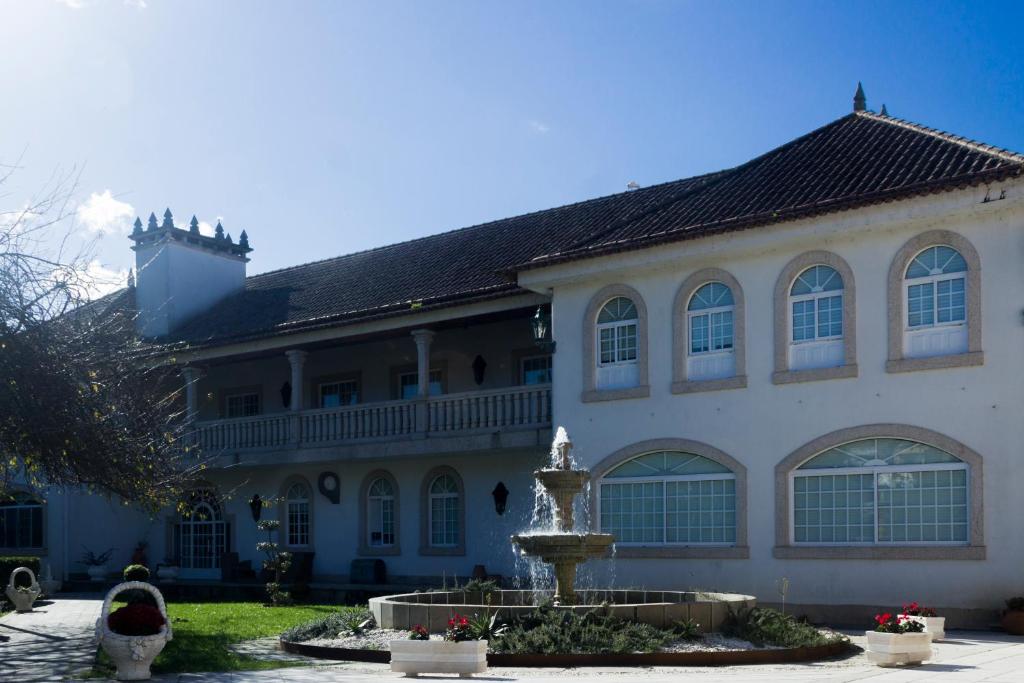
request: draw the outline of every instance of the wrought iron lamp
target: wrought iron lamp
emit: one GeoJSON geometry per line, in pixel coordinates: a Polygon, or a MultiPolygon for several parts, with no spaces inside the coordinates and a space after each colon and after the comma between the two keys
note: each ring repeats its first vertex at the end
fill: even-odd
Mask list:
{"type": "Polygon", "coordinates": [[[551,313],[548,307],[542,305],[537,308],[536,312],[531,321],[533,333],[534,342],[536,346],[547,353],[554,353],[556,345],[555,341],[551,339],[551,313]]]}

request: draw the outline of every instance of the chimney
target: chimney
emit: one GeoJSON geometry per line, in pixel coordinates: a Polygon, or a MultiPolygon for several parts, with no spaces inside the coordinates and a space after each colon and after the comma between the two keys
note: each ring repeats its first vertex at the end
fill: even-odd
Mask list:
{"type": "Polygon", "coordinates": [[[208,309],[228,296],[244,289],[248,256],[251,250],[245,230],[236,244],[224,236],[223,228],[218,221],[216,237],[209,237],[198,233],[198,222],[193,215],[189,228],[178,228],[169,209],[164,212],[163,223],[158,225],[155,214],[151,214],[147,228],[143,230],[141,220],[137,218],[130,239],[134,242],[136,282],[137,330],[141,336],[150,338],[167,335],[188,319],[208,309]]]}

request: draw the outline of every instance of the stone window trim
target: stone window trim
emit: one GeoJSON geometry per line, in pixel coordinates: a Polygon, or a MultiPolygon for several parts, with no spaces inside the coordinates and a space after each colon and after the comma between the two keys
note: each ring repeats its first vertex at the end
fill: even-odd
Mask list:
{"type": "Polygon", "coordinates": [[[422,480],[420,492],[420,541],[419,554],[423,556],[466,556],[466,501],[465,486],[462,478],[455,469],[449,466],[437,466],[428,471],[422,480]],[[458,518],[459,526],[458,543],[453,547],[438,547],[430,545],[430,486],[437,477],[447,474],[456,482],[459,492],[459,505],[458,518]]]}
{"type": "MultiPolygon", "coordinates": [[[[14,488],[7,491],[8,496],[16,496],[20,495],[31,499],[41,507],[42,543],[40,547],[13,547],[0,549],[0,554],[5,555],[35,557],[45,557],[48,553],[48,539],[49,505],[47,500],[33,491],[23,488],[14,488]]],[[[63,504],[67,505],[68,498],[64,498],[63,504]]]]}
{"type": "Polygon", "coordinates": [[[853,271],[843,258],[834,253],[822,250],[812,250],[796,256],[784,267],[777,280],[774,292],[774,371],[772,375],[772,384],[782,384],[833,379],[857,377],[858,373],[856,349],[856,289],[853,271]],[[803,271],[815,265],[826,265],[837,271],[843,279],[843,327],[844,361],[843,366],[794,370],[789,369],[790,309],[789,301],[792,284],[803,271]]]}
{"type": "Polygon", "coordinates": [[[363,479],[359,491],[359,503],[358,522],[359,526],[357,554],[361,556],[401,556],[400,513],[400,489],[397,481],[390,471],[382,469],[370,471],[363,479]],[[390,546],[370,546],[368,535],[368,497],[369,489],[373,482],[381,478],[386,480],[391,484],[394,495],[394,543],[390,546]]]}
{"type": "Polygon", "coordinates": [[[983,521],[984,510],[983,461],[979,454],[960,442],[942,434],[925,428],[902,424],[870,424],[837,430],[821,436],[802,446],[778,463],[775,468],[775,545],[772,556],[781,559],[965,560],[983,560],[986,556],[983,521]],[[945,451],[967,464],[969,469],[970,526],[969,531],[969,544],[965,546],[888,545],[880,546],[794,546],[790,540],[790,473],[810,459],[828,449],[858,440],[870,438],[896,438],[923,443],[945,451]]]}
{"type": "MultiPolygon", "coordinates": [[[[599,487],[597,483],[605,474],[624,462],[644,454],[659,451],[680,451],[700,456],[718,463],[729,469],[735,475],[736,517],[736,543],[732,546],[674,546],[670,545],[624,546],[616,549],[616,558],[678,558],[701,559],[749,559],[747,512],[747,470],[739,461],[713,446],[688,439],[667,437],[642,441],[620,448],[603,459],[592,468],[590,502],[590,511],[598,510],[599,487]]],[[[589,524],[594,532],[599,531],[599,521],[593,513],[589,524]]]]}
{"type": "Polygon", "coordinates": [[[583,351],[582,355],[583,369],[583,390],[581,396],[581,402],[591,402],[649,397],[650,393],[648,374],[648,315],[645,302],[637,290],[625,284],[612,284],[602,288],[591,299],[583,317],[583,351]],[[638,385],[634,387],[615,389],[598,389],[596,385],[596,334],[597,318],[605,303],[616,297],[628,298],[633,302],[637,312],[637,351],[638,385]]]}
{"type": "Polygon", "coordinates": [[[307,380],[307,409],[315,410],[320,409],[321,398],[320,391],[322,385],[347,382],[354,382],[359,396],[359,400],[356,405],[365,402],[363,394],[362,371],[355,371],[325,374],[312,377],[307,380]]]}
{"type": "Polygon", "coordinates": [[[673,381],[670,391],[677,394],[743,388],[747,386],[745,358],[745,301],[743,291],[737,279],[725,270],[713,267],[699,270],[685,279],[677,292],[673,306],[673,337],[671,347],[673,351],[673,381]],[[687,321],[687,309],[692,296],[700,287],[711,282],[719,282],[729,287],[733,298],[733,350],[735,361],[735,373],[733,377],[703,380],[689,380],[687,376],[687,362],[690,330],[687,321]]]}
{"type": "Polygon", "coordinates": [[[292,474],[285,479],[280,488],[278,504],[278,518],[280,522],[279,538],[282,548],[289,550],[306,551],[314,550],[314,513],[315,489],[306,477],[298,474],[292,474]],[[289,489],[296,484],[303,484],[309,492],[308,502],[309,506],[309,543],[302,545],[293,545],[288,542],[288,520],[287,497],[289,489]]]}
{"type": "Polygon", "coordinates": [[[886,372],[893,373],[983,365],[981,310],[981,263],[978,253],[969,240],[957,233],[946,230],[932,230],[920,234],[907,241],[897,252],[890,265],[887,284],[888,336],[888,359],[886,363],[886,372]],[[931,246],[948,246],[958,251],[967,263],[966,284],[966,294],[968,341],[968,352],[948,355],[917,358],[905,358],[903,352],[905,320],[904,301],[905,273],[912,259],[921,252],[931,246]]]}

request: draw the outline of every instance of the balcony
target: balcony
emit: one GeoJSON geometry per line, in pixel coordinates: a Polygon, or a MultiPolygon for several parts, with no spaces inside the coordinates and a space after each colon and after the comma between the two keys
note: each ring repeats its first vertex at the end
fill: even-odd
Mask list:
{"type": "Polygon", "coordinates": [[[426,399],[388,401],[331,408],[277,413],[252,417],[196,422],[196,438],[203,451],[208,454],[287,450],[379,442],[451,437],[547,429],[551,428],[551,384],[542,384],[433,396],[426,399]]]}

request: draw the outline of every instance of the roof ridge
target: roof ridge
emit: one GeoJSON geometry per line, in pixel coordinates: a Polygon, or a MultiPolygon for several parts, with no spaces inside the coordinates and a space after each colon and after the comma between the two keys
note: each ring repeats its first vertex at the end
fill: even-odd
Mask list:
{"type": "Polygon", "coordinates": [[[1016,163],[1024,163],[1024,154],[978,141],[896,117],[884,116],[868,111],[863,111],[854,113],[854,115],[921,133],[982,153],[1016,163]]]}

